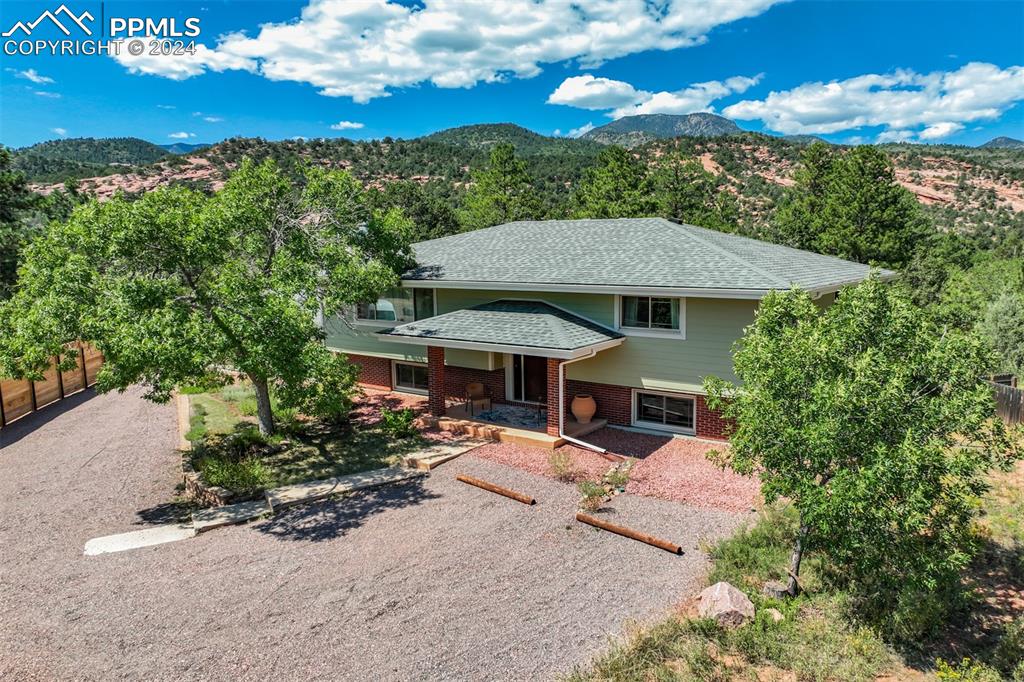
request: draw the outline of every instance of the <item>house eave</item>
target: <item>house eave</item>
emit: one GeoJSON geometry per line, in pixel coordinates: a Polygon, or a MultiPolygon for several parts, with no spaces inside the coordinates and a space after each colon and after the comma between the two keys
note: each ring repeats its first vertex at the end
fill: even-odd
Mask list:
{"type": "Polygon", "coordinates": [[[554,283],[511,282],[455,280],[417,280],[403,279],[400,284],[406,288],[420,288],[486,290],[529,292],[584,293],[677,297],[692,297],[759,300],[768,293],[769,289],[719,289],[606,285],[554,283]]]}
{"type": "Polygon", "coordinates": [[[425,346],[503,353],[530,355],[560,359],[573,359],[586,356],[624,343],[625,338],[618,338],[573,349],[557,349],[540,347],[485,343],[432,337],[398,336],[385,333],[378,333],[379,338],[391,342],[425,346]]]}

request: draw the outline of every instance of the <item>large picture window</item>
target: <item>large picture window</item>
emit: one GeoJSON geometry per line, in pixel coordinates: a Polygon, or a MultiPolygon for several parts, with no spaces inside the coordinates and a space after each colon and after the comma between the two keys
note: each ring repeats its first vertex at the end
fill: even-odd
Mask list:
{"type": "Polygon", "coordinates": [[[621,300],[621,327],[637,329],[660,330],[680,330],[680,299],[663,297],[623,296],[621,300]]]}
{"type": "Polygon", "coordinates": [[[396,389],[408,392],[426,394],[429,388],[428,381],[428,369],[427,365],[399,362],[394,362],[394,384],[396,389]]]}
{"type": "Polygon", "coordinates": [[[645,426],[686,433],[693,433],[695,429],[695,412],[696,406],[695,399],[691,397],[659,393],[636,391],[634,399],[634,423],[638,426],[645,426]]]}
{"type": "Polygon", "coordinates": [[[399,324],[428,318],[434,316],[434,294],[433,289],[396,289],[390,291],[383,297],[374,302],[359,303],[356,308],[356,318],[361,321],[392,322],[399,324]]]}

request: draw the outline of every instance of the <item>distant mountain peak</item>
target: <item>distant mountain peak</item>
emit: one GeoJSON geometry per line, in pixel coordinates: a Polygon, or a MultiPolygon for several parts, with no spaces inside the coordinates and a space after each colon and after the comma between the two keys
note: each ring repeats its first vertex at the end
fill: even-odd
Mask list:
{"type": "Polygon", "coordinates": [[[738,134],[743,132],[732,120],[715,114],[700,112],[680,115],[670,114],[648,114],[623,117],[605,125],[593,129],[584,134],[582,138],[605,144],[616,144],[628,147],[638,146],[655,139],[673,138],[682,136],[705,137],[738,134]]]}
{"type": "Polygon", "coordinates": [[[1024,148],[1024,141],[1018,139],[1005,136],[999,136],[979,146],[980,148],[1007,149],[1019,149],[1024,148]]]}

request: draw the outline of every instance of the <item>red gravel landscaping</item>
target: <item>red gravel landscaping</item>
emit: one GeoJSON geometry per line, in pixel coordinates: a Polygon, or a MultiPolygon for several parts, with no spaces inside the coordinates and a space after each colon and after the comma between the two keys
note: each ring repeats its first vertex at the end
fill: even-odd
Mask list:
{"type": "MultiPolygon", "coordinates": [[[[706,458],[708,451],[729,447],[726,443],[717,444],[691,439],[665,437],[629,432],[612,428],[604,428],[588,436],[586,440],[613,453],[637,459],[631,471],[631,479],[626,489],[628,493],[684,503],[698,507],[737,512],[748,511],[760,503],[760,484],[757,477],[745,477],[720,468],[706,458]]],[[[472,455],[541,475],[554,478],[549,462],[550,451],[502,443],[496,443],[473,450],[472,455]]],[[[558,450],[570,454],[585,479],[599,480],[612,464],[598,453],[568,444],[558,450]]]]}
{"type": "MultiPolygon", "coordinates": [[[[357,395],[353,401],[352,419],[354,423],[366,427],[375,425],[380,421],[382,408],[395,409],[411,408],[418,416],[426,413],[428,409],[427,397],[368,388],[362,388],[362,395],[357,395]]],[[[459,439],[460,435],[434,428],[421,431],[421,435],[427,440],[435,442],[447,442],[459,439]]]]}

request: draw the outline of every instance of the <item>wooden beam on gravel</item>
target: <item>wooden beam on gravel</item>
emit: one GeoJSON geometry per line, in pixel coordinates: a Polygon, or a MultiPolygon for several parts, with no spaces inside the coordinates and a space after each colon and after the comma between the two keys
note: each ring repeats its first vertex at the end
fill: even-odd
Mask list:
{"type": "Polygon", "coordinates": [[[673,543],[655,537],[651,535],[613,524],[607,522],[597,518],[580,512],[576,514],[576,520],[583,523],[632,539],[651,545],[673,554],[681,556],[684,553],[681,547],[673,543]]]}
{"type": "Polygon", "coordinates": [[[463,482],[515,500],[527,505],[532,505],[536,504],[536,500],[532,497],[497,485],[486,481],[465,475],[459,474],[456,479],[463,482]]]}

